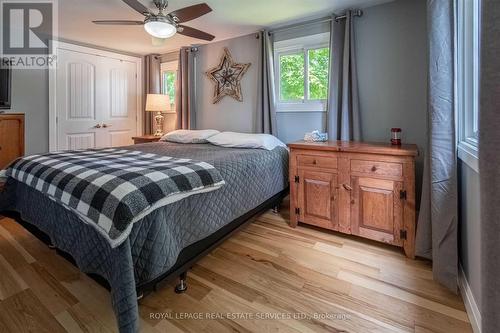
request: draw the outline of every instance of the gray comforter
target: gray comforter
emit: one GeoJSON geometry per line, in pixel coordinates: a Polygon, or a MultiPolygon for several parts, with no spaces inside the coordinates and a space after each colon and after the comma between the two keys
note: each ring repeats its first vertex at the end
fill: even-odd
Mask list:
{"type": "Polygon", "coordinates": [[[152,280],[169,270],[175,263],[180,252],[189,245],[208,236],[233,220],[251,210],[287,187],[288,183],[288,151],[280,146],[273,150],[221,148],[208,144],[178,144],[161,142],[133,146],[129,148],[167,156],[189,158],[210,163],[221,173],[226,185],[214,192],[198,194],[155,210],[135,224],[127,240],[114,250],[95,230],[79,221],[77,216],[35,190],[12,179],[8,181],[6,191],[0,194],[0,211],[16,211],[20,213],[24,221],[31,223],[50,236],[54,245],[58,248],[72,255],[82,272],[99,274],[107,280],[111,287],[111,294],[120,332],[138,332],[138,310],[136,286],[152,280]]]}

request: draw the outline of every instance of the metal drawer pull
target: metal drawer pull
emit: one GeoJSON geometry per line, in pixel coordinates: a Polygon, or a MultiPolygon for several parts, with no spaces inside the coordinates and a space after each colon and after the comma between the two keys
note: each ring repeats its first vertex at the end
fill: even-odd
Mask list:
{"type": "Polygon", "coordinates": [[[375,172],[377,169],[376,165],[375,167],[374,165],[371,169],[372,172],[375,172]]]}
{"type": "Polygon", "coordinates": [[[314,161],[313,159],[313,164],[316,165],[317,163],[316,158],[314,161]]]}
{"type": "Polygon", "coordinates": [[[346,184],[343,184],[344,189],[350,191],[352,191],[352,187],[346,184]]]}

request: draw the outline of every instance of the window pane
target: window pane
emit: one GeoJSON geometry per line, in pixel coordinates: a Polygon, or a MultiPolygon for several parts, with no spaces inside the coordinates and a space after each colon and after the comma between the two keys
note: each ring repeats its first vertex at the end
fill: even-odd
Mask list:
{"type": "Polygon", "coordinates": [[[304,99],[304,53],[297,53],[299,54],[281,55],[280,58],[280,100],[284,101],[299,100],[304,99]]]}
{"type": "Polygon", "coordinates": [[[314,100],[327,99],[328,87],[328,79],[329,57],[329,48],[321,48],[315,49],[308,50],[308,56],[309,62],[308,66],[309,76],[309,99],[314,100]]]}
{"type": "Polygon", "coordinates": [[[176,76],[176,72],[172,71],[166,71],[162,73],[162,94],[168,94],[171,104],[172,110],[175,103],[175,92],[176,76]]]}

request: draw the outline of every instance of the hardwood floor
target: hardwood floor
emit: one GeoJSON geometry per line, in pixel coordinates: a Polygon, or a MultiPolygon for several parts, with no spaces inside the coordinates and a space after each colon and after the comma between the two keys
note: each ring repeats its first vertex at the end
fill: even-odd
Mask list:
{"type": "MultiPolygon", "coordinates": [[[[184,295],[174,294],[172,284],[140,300],[141,331],[148,332],[366,332],[472,332],[462,300],[433,282],[430,263],[422,260],[410,260],[398,249],[331,232],[326,232],[303,226],[292,229],[287,226],[287,210],[284,206],[280,215],[267,212],[195,265],[188,275],[189,289],[184,295]]],[[[12,220],[0,217],[0,332],[116,332],[115,321],[108,292],[94,281],[79,271],[12,220]]]]}

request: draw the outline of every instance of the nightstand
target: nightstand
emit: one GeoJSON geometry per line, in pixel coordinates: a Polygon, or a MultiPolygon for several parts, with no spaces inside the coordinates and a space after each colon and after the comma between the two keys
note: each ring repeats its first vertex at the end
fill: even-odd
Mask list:
{"type": "Polygon", "coordinates": [[[147,143],[157,142],[160,140],[161,136],[147,135],[142,136],[132,137],[133,141],[134,139],[134,144],[138,144],[147,143]]]}

